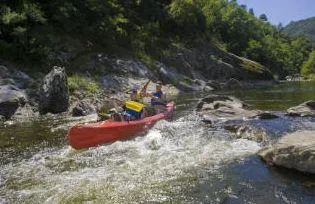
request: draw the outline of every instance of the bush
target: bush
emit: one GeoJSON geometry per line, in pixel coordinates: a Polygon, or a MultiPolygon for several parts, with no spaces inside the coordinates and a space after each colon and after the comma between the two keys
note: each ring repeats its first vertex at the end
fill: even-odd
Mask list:
{"type": "Polygon", "coordinates": [[[68,78],[68,84],[70,92],[72,93],[76,91],[83,91],[92,94],[97,94],[101,92],[101,88],[98,83],[94,80],[84,77],[78,75],[74,75],[69,77],[68,78]]]}

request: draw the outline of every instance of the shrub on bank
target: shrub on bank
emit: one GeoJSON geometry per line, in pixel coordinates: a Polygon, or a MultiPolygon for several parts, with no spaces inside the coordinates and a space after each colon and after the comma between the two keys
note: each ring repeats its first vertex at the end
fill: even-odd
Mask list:
{"type": "Polygon", "coordinates": [[[68,84],[70,92],[73,93],[76,91],[81,91],[86,92],[92,94],[97,94],[101,92],[101,88],[99,84],[95,80],[85,77],[76,74],[69,77],[68,78],[68,84]]]}

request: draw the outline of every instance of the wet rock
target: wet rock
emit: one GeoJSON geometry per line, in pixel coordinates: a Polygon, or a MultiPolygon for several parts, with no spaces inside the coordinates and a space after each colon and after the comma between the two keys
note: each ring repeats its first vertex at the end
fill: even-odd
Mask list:
{"type": "Polygon", "coordinates": [[[247,105],[243,103],[239,100],[233,97],[229,96],[214,95],[210,95],[206,97],[200,100],[200,101],[197,105],[196,109],[203,119],[207,121],[212,120],[210,121],[219,120],[234,120],[241,119],[254,116],[257,115],[257,111],[253,110],[246,110],[247,105]]]}
{"type": "Polygon", "coordinates": [[[307,101],[299,105],[288,109],[287,111],[287,115],[292,116],[315,116],[315,101],[307,101]]]}
{"type": "Polygon", "coordinates": [[[274,119],[280,117],[276,115],[269,112],[262,112],[258,113],[255,117],[256,118],[264,120],[274,119]]]}
{"type": "Polygon", "coordinates": [[[67,80],[67,76],[64,68],[58,67],[55,66],[45,77],[40,89],[39,106],[39,110],[41,114],[45,114],[49,112],[54,113],[59,113],[67,111],[69,104],[69,90],[67,80]]]}
{"type": "Polygon", "coordinates": [[[260,142],[264,141],[266,137],[266,133],[263,129],[247,125],[232,125],[228,126],[225,126],[225,130],[226,129],[234,133],[235,133],[236,137],[255,141],[260,142]]]}
{"type": "Polygon", "coordinates": [[[257,154],[265,161],[270,165],[275,165],[304,172],[311,173],[315,174],[315,131],[300,131],[302,132],[297,132],[289,134],[285,136],[278,142],[272,146],[263,149],[257,154]]]}
{"type": "Polygon", "coordinates": [[[87,115],[95,113],[95,109],[91,103],[89,101],[85,100],[81,101],[78,101],[75,106],[72,110],[72,116],[76,117],[81,116],[87,116],[87,115]]]}
{"type": "Polygon", "coordinates": [[[0,86],[0,115],[4,116],[7,119],[11,118],[15,113],[20,106],[24,106],[27,100],[27,98],[24,92],[25,91],[23,91],[12,85],[3,85],[5,86],[0,86]]]}

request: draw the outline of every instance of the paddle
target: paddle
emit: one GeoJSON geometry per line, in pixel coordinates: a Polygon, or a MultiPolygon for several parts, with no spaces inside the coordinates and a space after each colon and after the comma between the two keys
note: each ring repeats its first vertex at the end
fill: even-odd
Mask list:
{"type": "Polygon", "coordinates": [[[151,80],[149,79],[145,84],[141,90],[140,93],[142,97],[146,95],[146,91],[147,87],[149,84],[151,80]]]}

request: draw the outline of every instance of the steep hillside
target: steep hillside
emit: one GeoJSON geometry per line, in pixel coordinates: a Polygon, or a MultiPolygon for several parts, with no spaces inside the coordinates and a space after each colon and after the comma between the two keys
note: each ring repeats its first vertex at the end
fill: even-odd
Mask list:
{"type": "MultiPolygon", "coordinates": [[[[24,0],[20,1],[3,0],[0,6],[0,60],[16,63],[27,66],[31,72],[47,72],[46,68],[55,65],[67,67],[71,73],[81,73],[87,70],[78,70],[79,65],[88,63],[89,59],[84,57],[97,53],[107,53],[128,55],[135,59],[139,59],[143,61],[152,69],[156,68],[155,61],[160,62],[174,55],[173,48],[179,46],[189,50],[200,50],[200,45],[208,45],[220,51],[211,55],[211,60],[224,64],[225,60],[245,57],[258,62],[269,69],[275,75],[283,77],[289,74],[299,73],[301,65],[308,57],[311,51],[309,42],[302,38],[292,39],[286,36],[265,20],[257,18],[243,6],[238,5],[237,1],[219,0],[145,0],[138,1],[132,0],[85,0],[77,1],[73,0],[43,1],[24,0]],[[225,53],[234,53],[225,58],[220,55],[221,51],[225,53]],[[74,65],[73,62],[79,59],[78,63],[74,65]],[[236,55],[241,57],[231,57],[236,55]]],[[[229,67],[225,66],[218,78],[226,78],[225,73],[229,72],[229,67]]],[[[238,60],[232,60],[233,67],[235,65],[238,60]]],[[[245,80],[254,78],[238,77],[245,80]]],[[[198,53],[207,57],[207,53],[198,53]]],[[[186,69],[194,69],[198,67],[189,67],[186,69]]],[[[183,69],[175,65],[171,65],[176,68],[183,69]]],[[[258,71],[252,67],[250,71],[258,71]]],[[[212,72],[206,74],[212,76],[212,72]]]]}
{"type": "Polygon", "coordinates": [[[292,22],[284,28],[284,32],[290,36],[295,36],[293,37],[300,36],[305,36],[312,41],[313,45],[315,45],[315,17],[314,17],[294,22],[292,22]]]}

